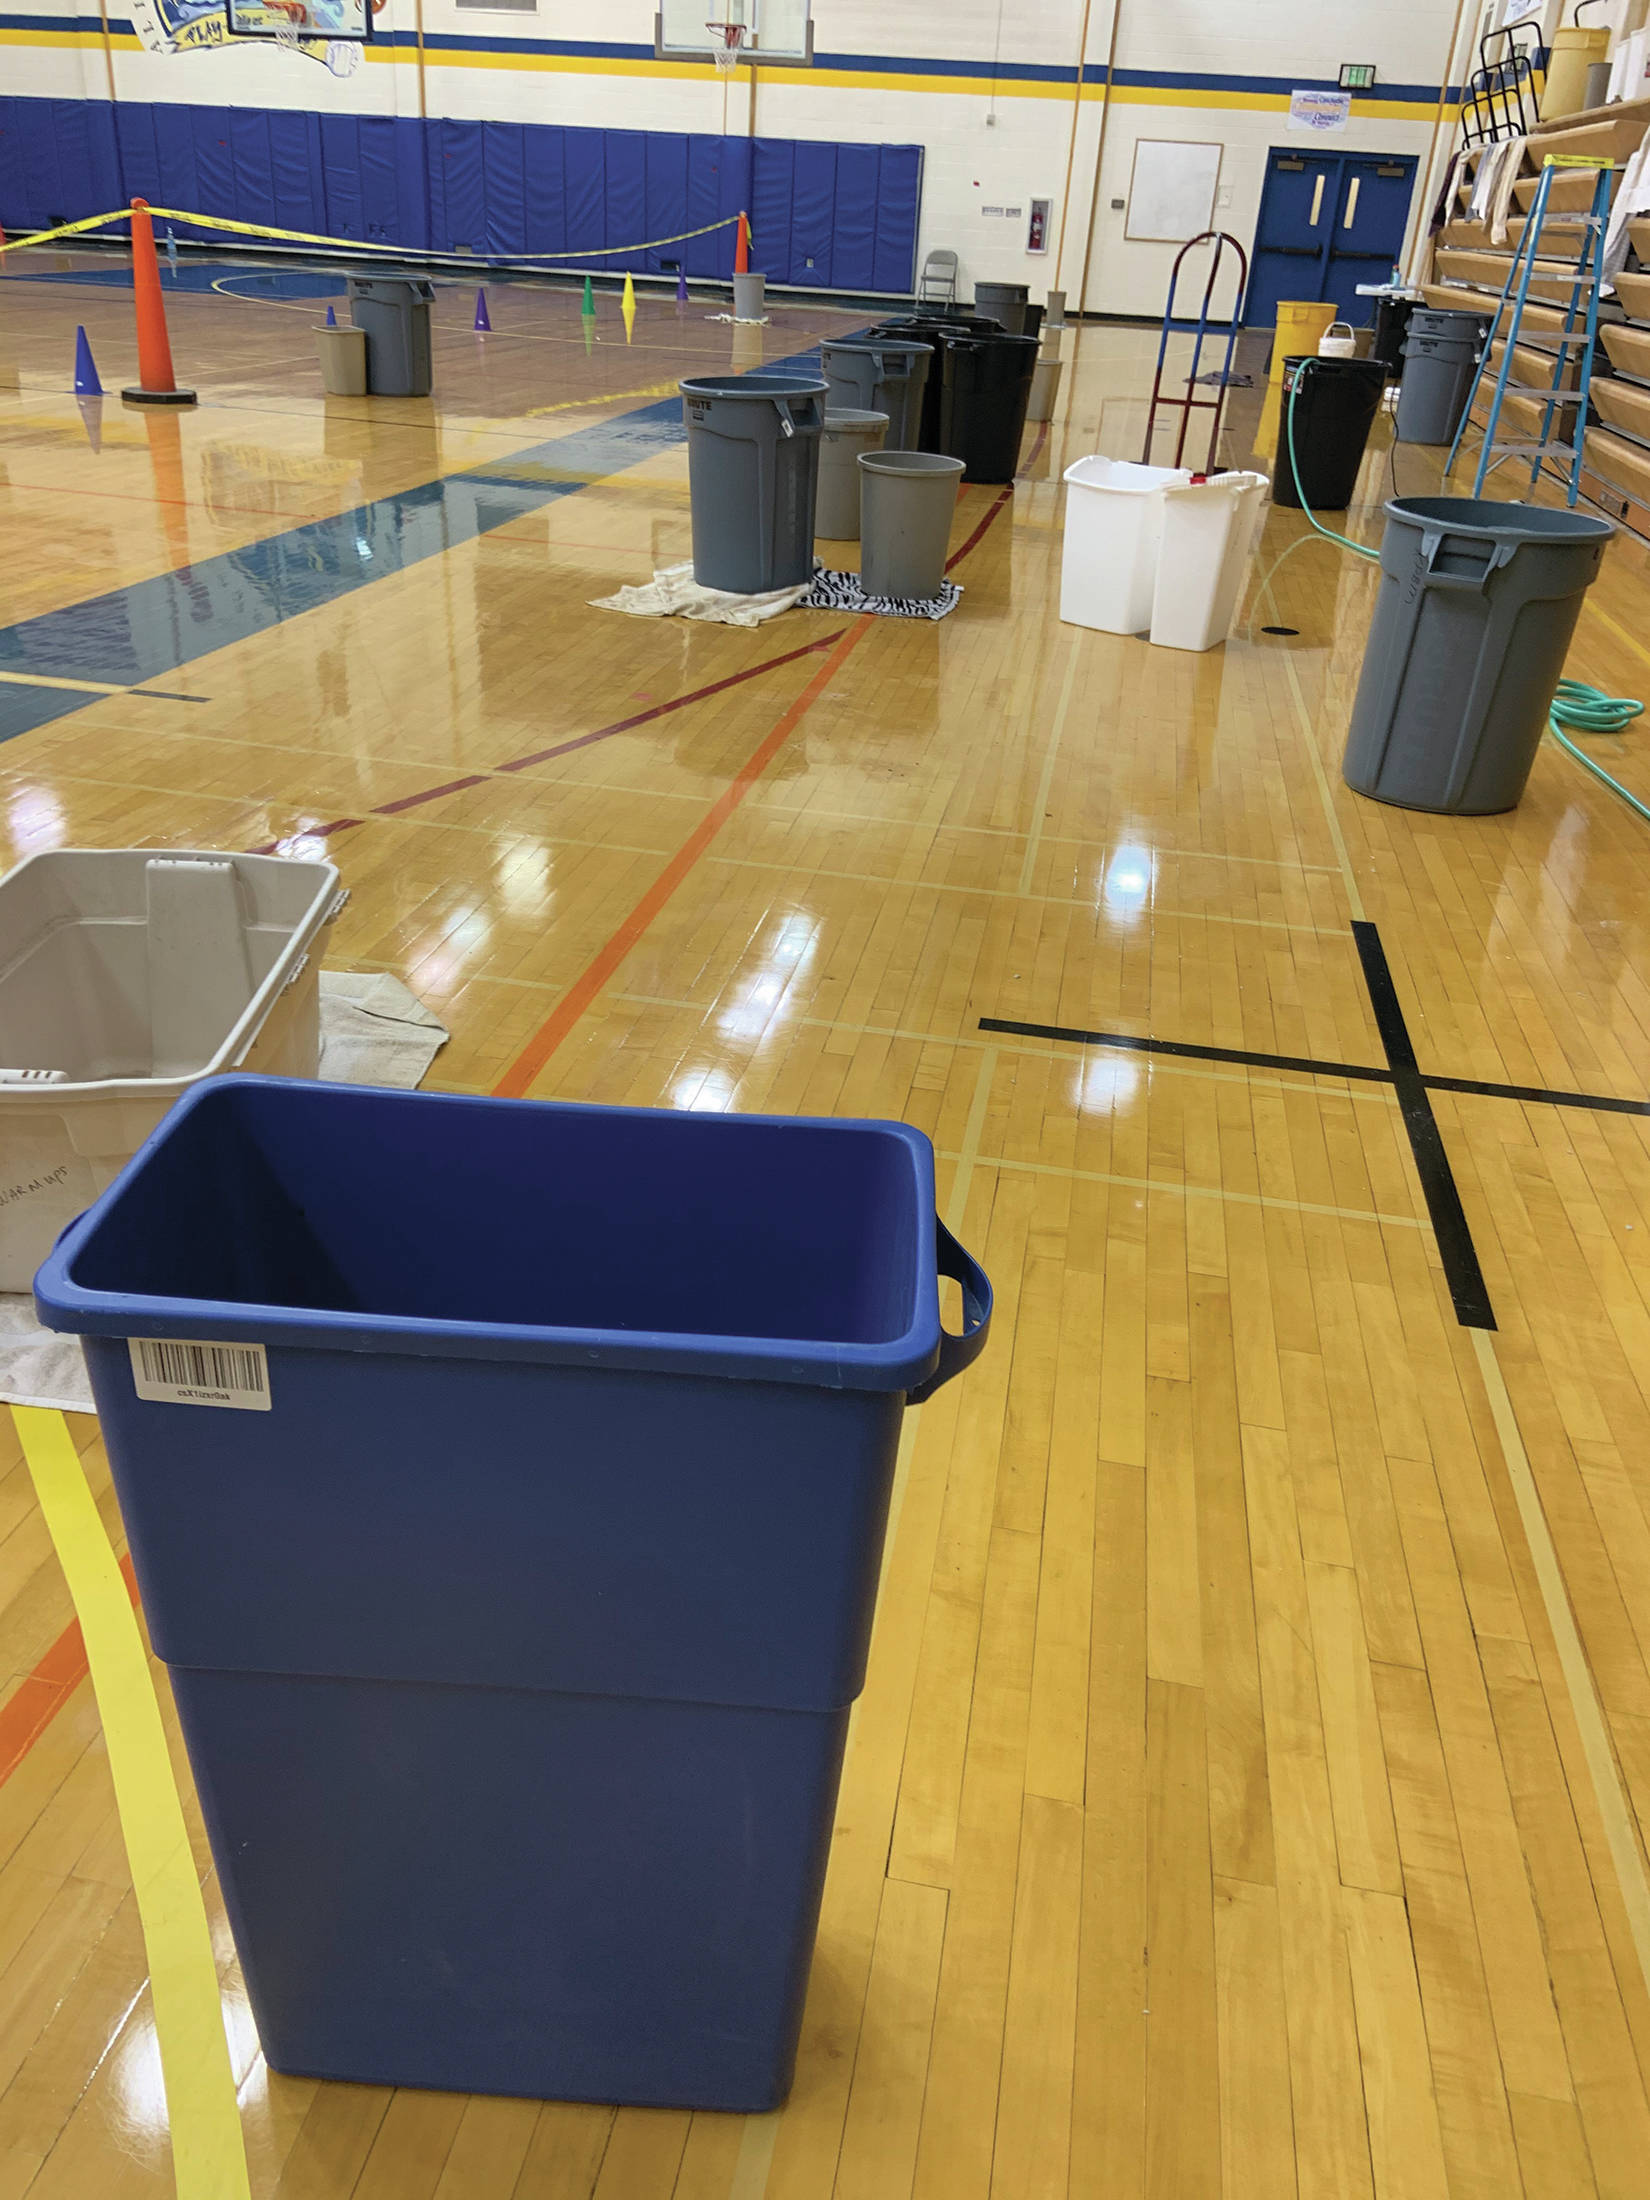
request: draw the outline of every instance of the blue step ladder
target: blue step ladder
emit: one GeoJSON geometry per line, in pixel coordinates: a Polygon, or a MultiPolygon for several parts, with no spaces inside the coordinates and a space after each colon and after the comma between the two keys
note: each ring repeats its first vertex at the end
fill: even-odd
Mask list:
{"type": "MultiPolygon", "coordinates": [[[[1578,502],[1610,205],[1613,162],[1609,157],[1547,155],[1535,196],[1497,306],[1445,469],[1446,478],[1472,422],[1472,412],[1498,340],[1502,345],[1473,486],[1473,496],[1482,497],[1487,476],[1510,457],[1529,461],[1532,492],[1546,467],[1553,463],[1571,508],[1578,502]],[[1538,328],[1533,336],[1538,349],[1556,346],[1550,385],[1512,380],[1532,279],[1549,291],[1555,285],[1568,292],[1562,333],[1538,328]],[[1590,210],[1584,214],[1548,211],[1553,182],[1565,170],[1594,169],[1597,173],[1590,210]],[[1500,436],[1504,400],[1510,395],[1542,401],[1540,432],[1534,439],[1500,436]],[[1547,258],[1537,265],[1544,233],[1564,229],[1579,231],[1579,248],[1572,264],[1547,258]],[[1581,357],[1574,387],[1564,387],[1566,371],[1578,350],[1581,357]]],[[[1547,296],[1537,296],[1538,307],[1552,303],[1547,296]]]]}

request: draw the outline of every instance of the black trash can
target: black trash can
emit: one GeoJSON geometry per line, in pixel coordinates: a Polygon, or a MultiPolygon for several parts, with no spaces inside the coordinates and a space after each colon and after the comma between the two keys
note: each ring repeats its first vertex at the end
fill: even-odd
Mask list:
{"type": "Polygon", "coordinates": [[[1398,378],[1402,371],[1402,345],[1416,307],[1414,299],[1384,296],[1378,300],[1369,356],[1385,365],[1389,380],[1398,378]]]}
{"type": "Polygon", "coordinates": [[[1467,498],[1401,498],[1387,504],[1379,591],[1348,735],[1342,775],[1357,793],[1407,808],[1459,815],[1492,814],[1514,808],[1524,791],[1585,594],[1615,528],[1603,518],[1575,511],[1467,498]]]}
{"type": "Polygon", "coordinates": [[[942,387],[939,450],[963,460],[969,481],[984,484],[1008,483],[1016,471],[1040,346],[1034,337],[958,337],[941,346],[942,387]]]}
{"type": "Polygon", "coordinates": [[[428,397],[432,389],[430,310],[436,293],[428,279],[350,275],[347,280],[352,321],[366,336],[368,393],[374,395],[428,397]]]}
{"type": "Polygon", "coordinates": [[[1298,509],[1303,500],[1314,510],[1344,510],[1351,502],[1370,432],[1385,386],[1385,368],[1374,359],[1289,358],[1285,360],[1278,456],[1273,489],[1274,504],[1298,509]]]}
{"type": "MultiPolygon", "coordinates": [[[[886,321],[861,332],[851,341],[861,344],[891,339],[924,342],[934,347],[921,397],[921,408],[914,439],[904,447],[934,452],[942,451],[941,434],[944,371],[943,354],[947,342],[957,336],[1004,335],[1000,324],[984,317],[959,313],[953,316],[927,315],[886,321]]],[[[900,447],[891,440],[889,448],[900,447]]]]}

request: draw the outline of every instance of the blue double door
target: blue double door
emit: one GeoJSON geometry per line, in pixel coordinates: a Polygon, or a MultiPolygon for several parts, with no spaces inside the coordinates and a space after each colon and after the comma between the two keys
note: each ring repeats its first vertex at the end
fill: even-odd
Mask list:
{"type": "Polygon", "coordinates": [[[1359,326],[1373,319],[1373,300],[1357,296],[1357,285],[1387,281],[1401,255],[1416,178],[1416,157],[1273,147],[1269,155],[1244,318],[1250,327],[1272,327],[1279,300],[1334,303],[1338,317],[1359,326]]]}

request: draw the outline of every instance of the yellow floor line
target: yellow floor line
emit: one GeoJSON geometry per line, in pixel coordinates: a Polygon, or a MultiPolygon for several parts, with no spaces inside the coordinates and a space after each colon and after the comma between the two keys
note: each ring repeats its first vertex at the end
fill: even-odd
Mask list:
{"type": "Polygon", "coordinates": [[[1476,1328],[1470,1333],[1574,1713],[1640,1966],[1646,1982],[1650,1984],[1650,1885],[1604,1716],[1564,1579],[1561,1565],[1491,1333],[1476,1328]]]}
{"type": "Polygon", "coordinates": [[[1027,836],[1018,888],[1020,895],[1029,897],[1031,893],[1054,774],[1071,702],[1078,664],[1079,642],[1073,638],[1053,720],[1032,811],[1032,824],[1027,836]]]}
{"type": "Polygon", "coordinates": [[[102,695],[124,695],[132,691],[128,686],[36,674],[22,674],[0,671],[0,683],[67,690],[102,695]]]}
{"type": "MultiPolygon", "coordinates": [[[[1069,1179],[1186,1199],[1211,1199],[1227,1203],[1396,1228],[1430,1230],[1430,1223],[1424,1218],[1236,1191],[1231,1188],[1095,1171],[982,1153],[975,1158],[980,1168],[1069,1179]]],[[[941,1152],[941,1160],[954,1158],[941,1152]]]]}
{"type": "Polygon", "coordinates": [[[154,2018],[167,2099],[177,2200],[251,2200],[248,2170],[207,1919],[144,1647],[122,1577],[63,1417],[56,1411],[14,1406],[13,1415],[40,1505],[70,1589],[83,1634],[147,1951],[154,2018]]]}

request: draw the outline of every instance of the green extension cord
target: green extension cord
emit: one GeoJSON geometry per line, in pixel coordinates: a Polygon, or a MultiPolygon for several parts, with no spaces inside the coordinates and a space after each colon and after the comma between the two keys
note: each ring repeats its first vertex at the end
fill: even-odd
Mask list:
{"type": "Polygon", "coordinates": [[[1563,730],[1567,726],[1579,732],[1614,733],[1623,731],[1645,708],[1643,701],[1627,698],[1612,698],[1587,683],[1561,679],[1550,713],[1547,729],[1563,749],[1632,808],[1640,818],[1650,824],[1650,808],[1583,751],[1563,730]]]}
{"type": "MultiPolygon", "coordinates": [[[[1646,705],[1635,698],[1613,698],[1586,683],[1567,679],[1560,680],[1548,719],[1548,730],[1559,746],[1650,824],[1650,808],[1598,764],[1566,734],[1566,726],[1580,733],[1620,733],[1644,711],[1646,705]]],[[[1321,524],[1305,497],[1300,480],[1295,441],[1295,406],[1304,373],[1298,374],[1290,390],[1286,426],[1286,437],[1291,473],[1302,512],[1316,533],[1350,552],[1378,564],[1381,553],[1321,524]]]]}

